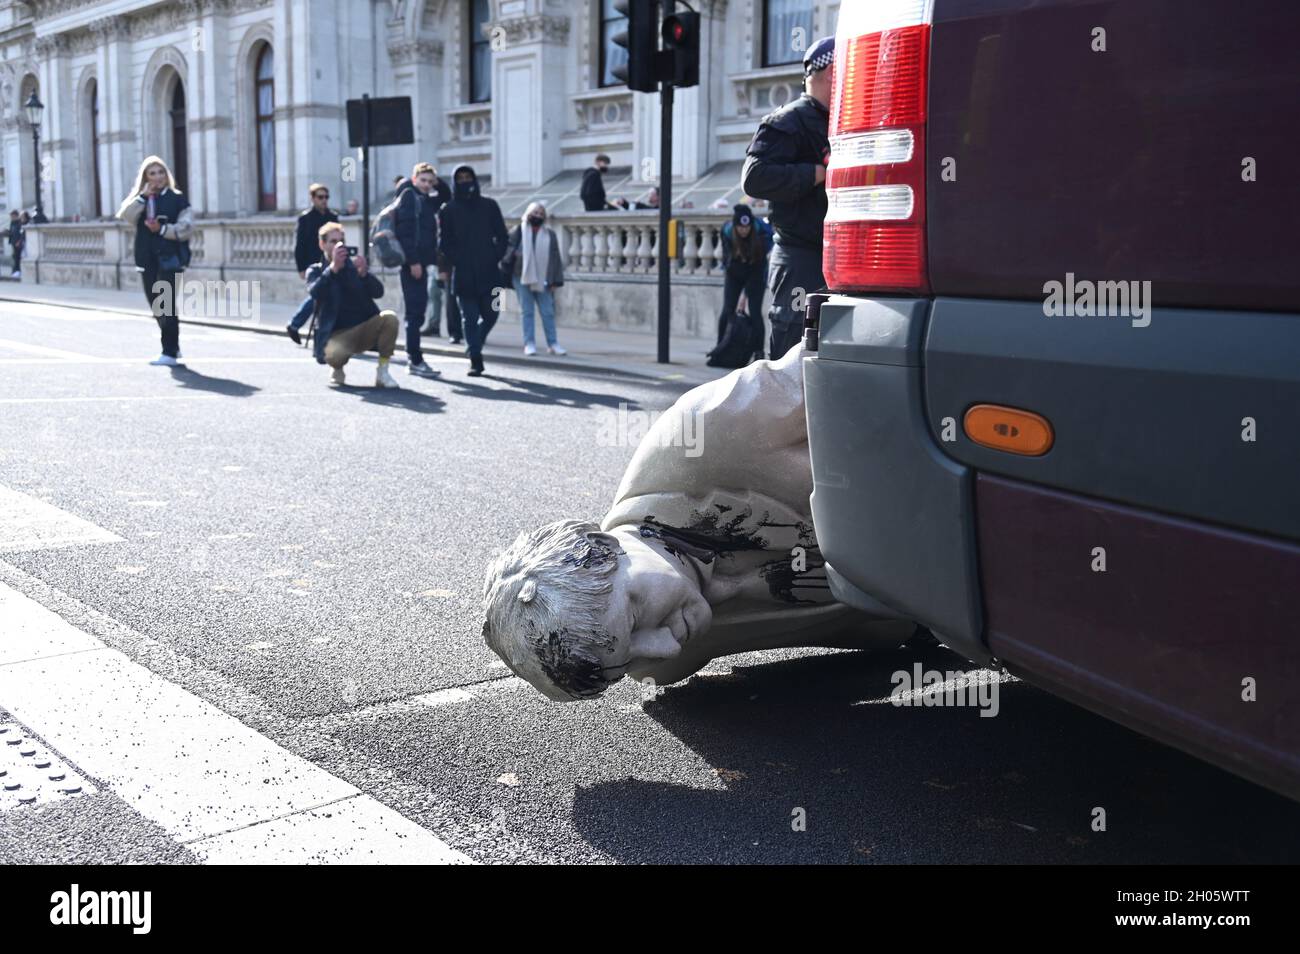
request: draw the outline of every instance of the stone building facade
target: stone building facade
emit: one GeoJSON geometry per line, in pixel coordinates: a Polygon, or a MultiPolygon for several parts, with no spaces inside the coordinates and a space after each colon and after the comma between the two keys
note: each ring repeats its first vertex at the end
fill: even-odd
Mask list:
{"type": "MultiPolygon", "coordinates": [[[[448,179],[455,163],[472,162],[510,219],[536,194],[548,198],[556,218],[582,213],[577,198],[578,178],[598,151],[611,155],[610,194],[641,198],[659,177],[659,97],[632,93],[613,82],[608,70],[621,51],[610,40],[621,24],[609,0],[0,0],[0,209],[33,208],[38,177],[45,211],[53,222],[88,222],[112,216],[146,154],[160,154],[176,169],[199,218],[285,217],[306,206],[309,183],[326,182],[337,207],[362,196],[358,151],[349,147],[344,102],[362,96],[410,96],[416,143],[373,151],[371,201],[379,202],[416,160],[432,160],[448,179]],[[34,89],[44,104],[38,161],[23,104],[34,89]]],[[[801,92],[801,51],[834,28],[839,3],[828,0],[695,0],[702,17],[701,84],[677,94],[674,136],[674,207],[697,210],[726,208],[740,199],[739,166],[760,116],[801,92]]]]}

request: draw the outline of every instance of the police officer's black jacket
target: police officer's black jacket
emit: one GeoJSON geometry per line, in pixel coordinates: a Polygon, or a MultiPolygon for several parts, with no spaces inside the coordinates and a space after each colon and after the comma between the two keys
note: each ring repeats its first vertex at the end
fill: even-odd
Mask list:
{"type": "Polygon", "coordinates": [[[294,252],[296,267],[299,272],[304,272],[321,258],[318,236],[319,228],[325,224],[340,222],[337,211],[327,208],[323,214],[314,205],[299,215],[297,220],[295,246],[294,252]]]}
{"type": "Polygon", "coordinates": [[[777,246],[813,250],[821,255],[823,223],[828,209],[825,187],[815,183],[815,166],[824,165],[829,153],[829,113],[827,107],[805,92],[799,98],[764,117],[750,144],[742,173],[742,189],[750,196],[767,200],[771,205],[770,223],[775,227],[777,246]]]}

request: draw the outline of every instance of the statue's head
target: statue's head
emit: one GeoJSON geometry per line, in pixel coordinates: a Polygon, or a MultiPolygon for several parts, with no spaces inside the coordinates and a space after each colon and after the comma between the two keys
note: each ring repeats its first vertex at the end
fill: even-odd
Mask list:
{"type": "Polygon", "coordinates": [[[589,521],[564,520],[521,535],[487,569],[484,590],[484,640],[513,671],[555,702],[595,698],[626,674],[637,678],[641,671],[680,653],[683,642],[708,630],[713,615],[701,593],[699,576],[688,561],[624,528],[608,534],[589,521]]]}

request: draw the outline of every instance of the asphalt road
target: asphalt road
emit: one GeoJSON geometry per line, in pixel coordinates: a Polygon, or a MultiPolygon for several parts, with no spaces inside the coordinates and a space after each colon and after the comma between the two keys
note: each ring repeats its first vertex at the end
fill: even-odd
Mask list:
{"type": "MultiPolygon", "coordinates": [[[[121,542],[0,553],[0,581],[83,626],[93,616],[101,639],[287,749],[354,785],[478,862],[1293,862],[1300,858],[1300,806],[1018,682],[1002,683],[996,719],[967,708],[897,708],[886,703],[896,669],[965,669],[945,648],[872,654],[806,651],[735,656],[648,701],[627,682],[597,702],[556,706],[511,677],[481,642],[479,598],[484,564],[519,531],[564,516],[600,518],[633,448],[600,445],[600,424],[622,403],[652,411],[672,404],[673,386],[638,379],[499,364],[480,380],[465,377],[466,361],[436,360],[441,380],[417,380],[395,367],[402,391],[327,387],[327,371],[284,339],[226,330],[182,328],[187,370],[150,367],[158,336],[147,319],[5,302],[0,323],[0,486],[43,501],[120,536],[121,542]],[[1106,831],[1092,830],[1096,807],[1106,809],[1106,831]]],[[[0,861],[192,861],[192,853],[103,783],[94,794],[0,812],[0,861]]],[[[350,380],[368,385],[374,364],[354,359],[350,380]]]]}

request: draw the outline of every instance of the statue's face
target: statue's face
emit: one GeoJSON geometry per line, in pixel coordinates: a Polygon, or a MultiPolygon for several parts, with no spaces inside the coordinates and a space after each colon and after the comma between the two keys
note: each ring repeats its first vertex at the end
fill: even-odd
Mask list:
{"type": "Polygon", "coordinates": [[[621,528],[613,533],[624,551],[612,580],[613,590],[603,622],[614,642],[606,668],[606,678],[613,681],[630,672],[634,675],[642,665],[678,656],[687,640],[701,637],[712,623],[712,611],[701,592],[698,574],[688,558],[678,556],[649,541],[643,540],[635,530],[621,528]]]}

